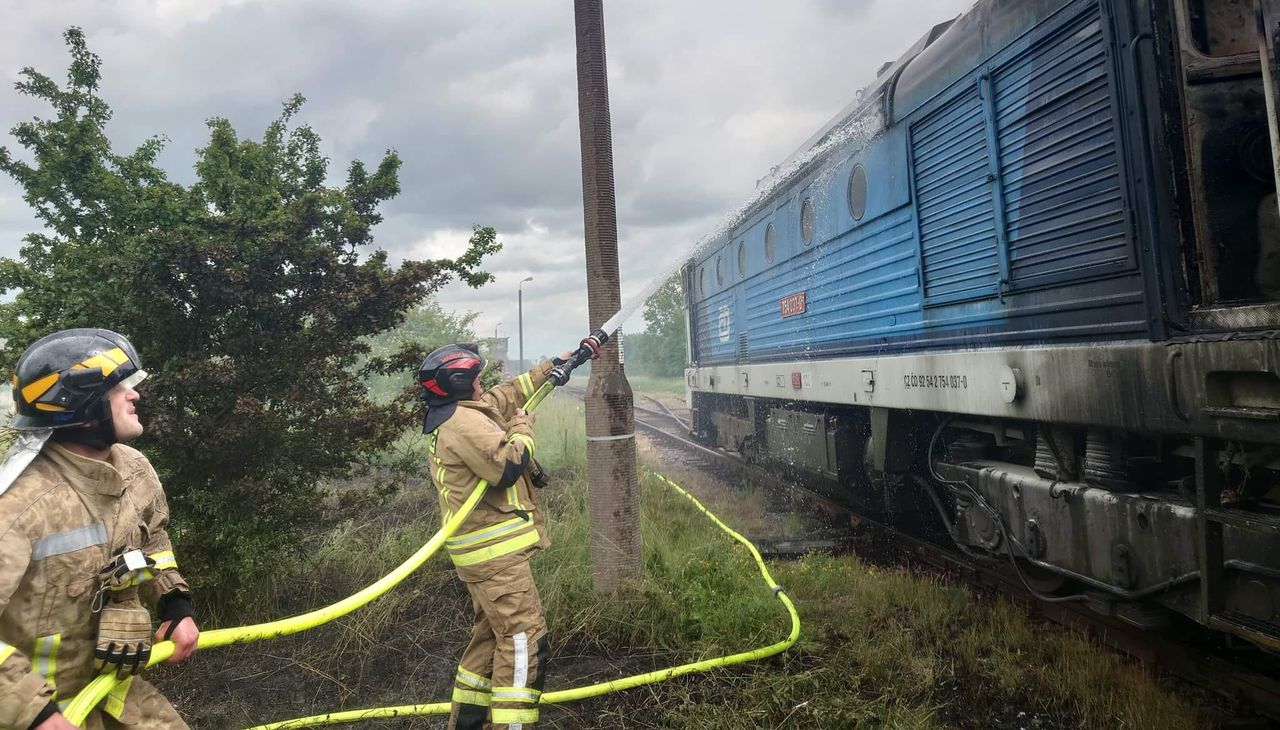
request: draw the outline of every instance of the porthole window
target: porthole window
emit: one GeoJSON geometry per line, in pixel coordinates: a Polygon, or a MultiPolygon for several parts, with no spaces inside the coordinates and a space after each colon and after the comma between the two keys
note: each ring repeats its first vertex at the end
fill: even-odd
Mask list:
{"type": "Polygon", "coordinates": [[[860,221],[866,212],[867,196],[867,179],[865,170],[861,164],[856,164],[851,171],[848,188],[848,202],[850,213],[855,221],[860,221]]]}
{"type": "Polygon", "coordinates": [[[739,243],[737,255],[738,271],[740,277],[744,277],[747,269],[747,250],[744,242],[740,241],[739,243]]]}
{"type": "Polygon", "coordinates": [[[806,199],[802,204],[801,217],[801,232],[803,241],[806,246],[811,244],[813,240],[815,229],[815,213],[813,205],[810,199],[806,199]]]}
{"type": "Polygon", "coordinates": [[[764,246],[764,251],[767,263],[773,263],[775,258],[776,248],[776,235],[773,223],[769,223],[766,228],[764,246]]]}
{"type": "Polygon", "coordinates": [[[718,256],[716,263],[716,279],[719,286],[723,287],[725,282],[725,265],[723,256],[718,256]]]}

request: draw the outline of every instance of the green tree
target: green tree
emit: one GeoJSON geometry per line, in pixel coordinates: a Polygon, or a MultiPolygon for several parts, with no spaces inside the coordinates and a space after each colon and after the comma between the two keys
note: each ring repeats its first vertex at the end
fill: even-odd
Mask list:
{"type": "Polygon", "coordinates": [[[681,375],[685,366],[687,327],[683,289],[678,273],[669,278],[646,302],[643,312],[646,327],[643,333],[625,335],[625,345],[627,349],[627,369],[636,373],[668,377],[681,375]]]}
{"type": "Polygon", "coordinates": [[[142,406],[148,429],[141,446],[152,458],[166,484],[184,561],[196,583],[231,588],[242,575],[268,575],[282,554],[296,548],[300,528],[322,520],[322,480],[342,476],[399,435],[415,418],[405,399],[379,405],[368,400],[362,379],[366,374],[400,372],[417,365],[414,347],[370,358],[367,337],[400,325],[409,310],[454,276],[476,287],[492,279],[477,266],[500,247],[492,228],[476,228],[463,256],[390,265],[386,252],[372,248],[372,229],[381,219],[379,205],[399,193],[399,157],[389,150],[372,171],[359,161],[349,164],[344,185],[326,184],[329,162],[320,152],[320,138],[309,126],[292,124],[304,98],[294,96],[259,140],[241,139],[226,119],[209,119],[209,143],[197,152],[193,185],[172,183],[155,162],[164,140],[154,136],[129,155],[114,153],[105,132],[111,109],[98,94],[101,60],[87,49],[82,31],[73,27],[64,34],[72,59],[64,87],[32,68],[23,68],[17,91],[50,103],[52,117],[20,123],[11,132],[30,160],[0,148],[0,169],[17,181],[46,229],[26,236],[18,259],[0,261],[0,289],[18,292],[11,303],[0,305],[0,336],[8,340],[0,358],[9,369],[20,350],[40,335],[71,326],[107,327],[130,335],[153,378],[143,386],[142,406]]]}

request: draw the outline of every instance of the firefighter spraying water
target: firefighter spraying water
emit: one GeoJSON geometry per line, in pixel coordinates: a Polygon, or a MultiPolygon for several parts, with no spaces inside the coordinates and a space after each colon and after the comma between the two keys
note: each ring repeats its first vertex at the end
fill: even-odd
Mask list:
{"type": "Polygon", "coordinates": [[[430,461],[429,470],[438,492],[443,523],[459,512],[478,482],[485,481],[489,486],[480,502],[445,545],[458,575],[470,594],[474,612],[473,636],[457,667],[448,726],[451,730],[479,730],[489,722],[498,730],[537,723],[549,649],[549,635],[529,563],[533,554],[549,546],[543,510],[535,488],[544,486],[546,480],[536,462],[532,417],[526,409],[544,383],[565,384],[574,368],[598,356],[608,336],[599,330],[581,341],[579,347],[485,392],[479,383],[486,361],[474,344],[451,344],[435,350],[422,363],[418,375],[426,405],[423,427],[430,461]]]}

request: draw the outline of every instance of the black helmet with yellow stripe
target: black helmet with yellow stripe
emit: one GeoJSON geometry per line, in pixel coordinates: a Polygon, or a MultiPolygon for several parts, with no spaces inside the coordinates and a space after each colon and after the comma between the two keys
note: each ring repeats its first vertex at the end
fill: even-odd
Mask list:
{"type": "Polygon", "coordinates": [[[12,384],[16,412],[12,424],[15,429],[61,428],[97,422],[110,431],[111,410],[106,394],[121,382],[131,388],[146,377],[135,349],[123,335],[104,329],[81,328],[61,331],[42,337],[27,348],[18,359],[12,384]]]}

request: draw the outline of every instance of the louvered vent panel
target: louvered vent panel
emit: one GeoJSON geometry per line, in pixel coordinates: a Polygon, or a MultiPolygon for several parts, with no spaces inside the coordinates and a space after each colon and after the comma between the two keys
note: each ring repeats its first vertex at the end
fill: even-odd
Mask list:
{"type": "Polygon", "coordinates": [[[1130,246],[1127,240],[1120,164],[1114,128],[1110,66],[1101,25],[1096,11],[1079,19],[993,73],[997,125],[1009,247],[1011,279],[1017,284],[1031,284],[1037,279],[1066,277],[1101,266],[1119,269],[1131,264],[1130,246]]]}
{"type": "Polygon", "coordinates": [[[994,293],[1000,273],[985,128],[981,103],[975,86],[912,127],[912,145],[926,300],[954,300],[994,293]]]}

